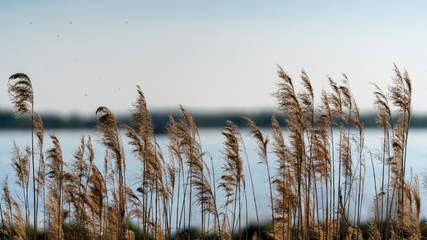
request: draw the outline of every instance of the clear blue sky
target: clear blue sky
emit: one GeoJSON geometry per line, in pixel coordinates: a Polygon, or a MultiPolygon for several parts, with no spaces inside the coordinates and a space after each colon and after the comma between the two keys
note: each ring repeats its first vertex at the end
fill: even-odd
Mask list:
{"type": "Polygon", "coordinates": [[[7,92],[7,79],[15,72],[25,72],[31,77],[35,91],[36,110],[53,112],[93,114],[97,106],[104,105],[116,112],[128,111],[136,96],[136,84],[142,86],[150,108],[176,110],[179,104],[194,110],[244,109],[251,110],[275,108],[275,100],[271,95],[276,89],[276,64],[280,65],[298,82],[299,71],[304,68],[310,76],[317,93],[323,88],[328,88],[326,74],[339,81],[343,71],[350,79],[352,88],[361,110],[372,110],[372,87],[368,82],[376,82],[385,89],[391,82],[393,63],[408,70],[414,85],[414,110],[423,113],[427,111],[426,99],[427,93],[427,3],[423,1],[290,1],[1,1],[0,6],[0,79],[4,80],[0,87],[0,108],[11,108],[7,92]]]}

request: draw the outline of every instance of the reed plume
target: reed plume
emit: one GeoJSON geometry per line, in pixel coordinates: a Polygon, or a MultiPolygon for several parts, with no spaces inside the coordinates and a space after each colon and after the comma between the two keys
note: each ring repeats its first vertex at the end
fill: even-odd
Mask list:
{"type": "MultiPolygon", "coordinates": [[[[88,220],[88,216],[86,216],[85,205],[87,201],[86,196],[86,188],[85,179],[87,179],[90,169],[89,163],[85,160],[85,154],[86,146],[84,136],[80,137],[80,144],[78,148],[74,154],[74,158],[71,164],[71,168],[69,180],[66,184],[67,191],[65,192],[69,193],[71,202],[73,204],[76,223],[77,231],[79,231],[84,228],[88,220]]],[[[82,237],[81,233],[78,234],[82,237]]]]}
{"type": "Polygon", "coordinates": [[[83,135],[80,139],[80,144],[78,148],[74,153],[74,158],[69,167],[69,170],[64,172],[64,203],[68,204],[70,213],[70,220],[72,223],[72,228],[76,229],[66,234],[75,238],[83,238],[87,235],[86,230],[89,225],[94,225],[92,215],[86,211],[88,205],[90,205],[90,200],[87,196],[89,180],[93,167],[94,153],[93,151],[90,136],[86,143],[85,138],[83,135]]]}
{"type": "Polygon", "coordinates": [[[23,219],[21,210],[18,203],[12,199],[14,208],[13,213],[13,218],[15,235],[14,239],[18,239],[23,240],[27,239],[27,235],[26,232],[24,219],[23,219]]]}
{"type": "MultiPolygon", "coordinates": [[[[330,146],[329,137],[327,129],[320,128],[315,130],[312,135],[312,153],[314,173],[314,181],[319,182],[321,186],[325,186],[325,195],[324,197],[322,189],[318,189],[321,191],[321,200],[323,212],[322,215],[324,217],[323,221],[325,230],[320,228],[320,219],[319,212],[317,212],[318,222],[319,223],[316,230],[317,233],[322,232],[325,236],[325,240],[330,236],[329,221],[330,223],[329,202],[328,189],[331,177],[331,165],[330,146]],[[326,198],[326,202],[325,206],[323,206],[324,198],[326,198]]],[[[318,202],[316,205],[319,206],[318,202]]],[[[318,192],[316,189],[316,194],[318,192]]]]}
{"type": "Polygon", "coordinates": [[[176,212],[176,218],[175,222],[176,226],[175,225],[176,232],[181,232],[180,228],[179,219],[180,216],[179,211],[181,187],[181,177],[183,181],[183,187],[185,182],[184,167],[184,162],[182,154],[180,134],[179,135],[178,125],[173,116],[171,112],[169,115],[169,121],[167,129],[169,140],[168,148],[170,155],[172,163],[170,164],[176,169],[176,164],[177,166],[178,168],[175,173],[178,173],[178,177],[177,184],[178,182],[177,191],[177,196],[176,203],[177,201],[176,212]]]}
{"type": "Polygon", "coordinates": [[[28,190],[27,187],[30,173],[29,172],[30,165],[29,158],[29,151],[27,146],[26,150],[26,154],[22,154],[19,149],[15,142],[14,143],[12,162],[12,165],[16,173],[17,178],[17,182],[16,183],[22,188],[24,196],[24,201],[26,201],[26,195],[28,190]]]}
{"type": "Polygon", "coordinates": [[[21,210],[18,203],[15,200],[10,193],[8,185],[8,180],[6,176],[3,183],[3,190],[1,198],[5,204],[6,209],[2,213],[4,216],[4,225],[0,230],[0,234],[7,239],[21,239],[23,240],[27,238],[26,226],[23,218],[21,210]]]}
{"type": "Polygon", "coordinates": [[[9,78],[8,86],[8,90],[11,101],[14,105],[17,113],[19,115],[32,114],[33,104],[34,104],[33,99],[33,89],[32,84],[30,78],[26,74],[22,73],[16,73],[9,78]]]}
{"type": "Polygon", "coordinates": [[[63,228],[65,220],[69,213],[63,210],[63,194],[64,172],[64,164],[61,147],[58,139],[54,133],[51,133],[50,136],[53,144],[52,148],[48,149],[48,153],[46,166],[48,167],[49,171],[47,176],[50,178],[48,185],[47,207],[46,211],[48,216],[49,221],[48,223],[49,227],[48,236],[51,239],[64,239],[64,230],[63,228]]]}
{"type": "Polygon", "coordinates": [[[277,92],[273,94],[276,98],[278,103],[278,107],[287,117],[286,122],[288,126],[288,130],[290,133],[290,142],[293,159],[291,162],[295,170],[297,189],[297,215],[298,219],[297,224],[299,238],[306,238],[303,229],[304,227],[303,214],[304,216],[302,204],[304,201],[306,205],[305,213],[308,214],[307,204],[309,204],[304,193],[306,177],[306,166],[307,160],[306,151],[306,146],[304,136],[306,127],[306,120],[299,100],[291,78],[279,65],[278,70],[278,75],[280,80],[277,84],[279,88],[277,92]]]}
{"type": "Polygon", "coordinates": [[[119,239],[124,236],[125,226],[124,224],[126,208],[125,210],[126,203],[124,202],[126,201],[124,189],[125,181],[124,177],[125,167],[125,158],[123,150],[122,143],[119,130],[118,130],[115,118],[112,112],[108,108],[104,107],[99,107],[95,113],[101,115],[98,119],[98,124],[96,128],[101,135],[100,143],[106,147],[111,153],[115,162],[115,166],[118,171],[118,197],[117,201],[118,221],[116,225],[119,239]]]}
{"type": "Polygon", "coordinates": [[[343,232],[341,231],[342,219],[346,219],[345,213],[345,209],[343,209],[343,203],[342,199],[345,198],[342,189],[341,185],[342,165],[344,149],[343,148],[344,141],[343,136],[345,133],[344,125],[345,121],[345,112],[344,114],[345,101],[342,91],[337,83],[331,78],[329,78],[329,84],[331,88],[331,91],[329,95],[330,103],[332,111],[333,117],[338,119],[333,123],[339,127],[338,152],[338,175],[336,176],[338,181],[337,186],[337,196],[336,204],[336,208],[335,208],[337,224],[334,228],[334,237],[343,237],[343,232]]]}
{"type": "Polygon", "coordinates": [[[291,169],[292,167],[291,163],[292,159],[291,151],[285,143],[282,130],[277,119],[273,115],[272,120],[273,141],[272,146],[273,152],[277,158],[277,174],[273,180],[274,188],[276,193],[274,196],[274,202],[275,220],[276,224],[274,231],[278,233],[277,237],[281,236],[281,239],[293,239],[292,232],[291,233],[292,227],[293,209],[295,209],[297,205],[297,199],[295,185],[295,179],[293,173],[296,169],[291,169]]]}
{"type": "MultiPolygon", "coordinates": [[[[23,201],[25,212],[25,222],[24,227],[26,233],[28,231],[29,217],[28,191],[30,172],[30,161],[29,161],[31,153],[30,154],[30,149],[27,145],[25,153],[21,153],[18,147],[14,141],[14,145],[12,161],[12,166],[16,172],[17,180],[16,182],[22,190],[23,201]]],[[[17,203],[12,201],[13,205],[17,205],[17,203]]]]}
{"type": "MultiPolygon", "coordinates": [[[[374,95],[375,97],[374,106],[376,109],[377,115],[376,122],[378,126],[382,129],[383,133],[383,143],[381,157],[382,166],[381,185],[381,192],[386,192],[385,216],[386,221],[384,229],[376,230],[381,236],[385,235],[386,240],[389,232],[389,228],[392,218],[390,211],[389,213],[389,208],[391,209],[393,205],[393,201],[389,200],[394,198],[394,196],[390,196],[391,192],[391,184],[390,180],[391,166],[389,159],[391,159],[391,145],[390,147],[392,133],[389,132],[393,130],[393,120],[388,98],[385,93],[381,90],[379,86],[374,83],[373,84],[375,88],[374,95]]],[[[383,219],[384,215],[384,196],[385,194],[381,194],[381,199],[380,226],[382,226],[383,219]]],[[[371,224],[370,227],[377,227],[379,224],[371,224]]]]}
{"type": "MultiPolygon", "coordinates": [[[[348,207],[345,211],[347,215],[350,215],[349,209],[351,204],[350,199],[351,193],[355,184],[360,185],[363,177],[361,171],[363,164],[363,150],[364,146],[363,127],[360,121],[360,116],[359,109],[351,91],[349,81],[347,76],[343,73],[343,85],[339,87],[343,98],[342,98],[344,106],[348,109],[345,120],[348,126],[347,133],[343,132],[343,148],[342,161],[345,179],[345,199],[344,206],[348,207]],[[359,168],[359,172],[358,177],[356,171],[353,175],[353,160],[351,157],[351,145],[350,138],[353,138],[356,144],[354,144],[357,149],[359,153],[358,159],[356,159],[356,164],[354,168],[357,172],[357,168],[359,168]],[[354,127],[358,130],[357,134],[353,134],[350,127],[354,127]],[[360,180],[355,183],[356,177],[360,180]]],[[[357,211],[354,214],[356,220],[357,215],[357,211]]],[[[356,206],[358,201],[357,200],[355,204],[356,206]]],[[[355,229],[353,226],[353,230],[355,229]]]]}
{"type": "Polygon", "coordinates": [[[239,239],[241,236],[241,230],[240,225],[241,221],[240,217],[241,215],[240,211],[241,207],[241,187],[245,184],[245,180],[243,172],[243,165],[242,160],[240,154],[240,148],[238,136],[238,129],[236,125],[231,121],[227,121],[228,128],[227,126],[221,130],[221,134],[225,137],[224,143],[224,150],[222,151],[223,157],[225,161],[223,167],[223,176],[222,174],[219,187],[225,191],[225,195],[226,201],[223,206],[227,211],[229,205],[233,204],[231,228],[231,236],[233,236],[235,225],[236,217],[239,225],[239,239]],[[238,212],[236,215],[236,208],[238,212]]]}
{"type": "MultiPolygon", "coordinates": [[[[308,226],[314,221],[315,208],[318,216],[319,214],[318,200],[317,193],[317,182],[315,179],[316,174],[313,161],[313,142],[312,144],[313,137],[315,120],[314,99],[314,94],[310,79],[304,69],[302,69],[300,77],[303,85],[303,89],[298,95],[299,101],[306,124],[305,134],[307,139],[308,152],[307,154],[307,161],[305,181],[306,189],[306,196],[307,200],[305,201],[306,205],[305,208],[306,210],[310,209],[310,204],[314,205],[313,206],[313,211],[312,215],[307,212],[305,221],[308,226]],[[310,198],[313,193],[313,197],[312,204],[310,198]],[[313,219],[310,222],[310,216],[313,219]]],[[[310,229],[314,229],[312,226],[310,229]]]]}
{"type": "Polygon", "coordinates": [[[104,230],[103,226],[104,222],[104,217],[105,195],[105,180],[103,176],[95,165],[92,169],[91,174],[88,179],[88,206],[90,210],[93,219],[91,222],[93,230],[95,234],[95,238],[99,237],[101,239],[104,235],[104,230]]]}
{"type": "Polygon", "coordinates": [[[23,219],[21,210],[19,205],[11,195],[8,185],[8,181],[7,176],[4,180],[3,186],[2,199],[5,203],[6,210],[2,213],[5,218],[4,226],[0,230],[0,234],[7,239],[21,239],[23,240],[27,238],[25,223],[24,219],[23,219]]]}
{"type": "Polygon", "coordinates": [[[13,228],[12,230],[13,224],[13,202],[11,194],[10,196],[10,191],[8,185],[8,177],[6,177],[3,181],[1,200],[4,202],[5,208],[2,212],[2,227],[0,230],[2,236],[9,238],[11,237],[13,233],[13,228]]]}
{"type": "Polygon", "coordinates": [[[253,137],[257,141],[258,147],[258,154],[261,160],[261,163],[266,165],[267,170],[270,194],[271,213],[273,229],[273,238],[275,238],[275,230],[274,232],[275,226],[274,207],[274,203],[272,187],[272,181],[268,159],[268,149],[267,151],[269,139],[267,135],[265,138],[263,134],[261,131],[255,123],[250,119],[246,117],[243,118],[248,122],[250,128],[250,132],[253,137]]]}
{"type": "Polygon", "coordinates": [[[190,232],[191,228],[193,188],[196,187],[196,191],[203,196],[199,196],[202,215],[201,223],[203,228],[205,223],[204,220],[204,213],[206,213],[205,204],[206,197],[208,198],[213,195],[208,194],[207,185],[205,185],[210,183],[205,178],[204,172],[205,164],[202,157],[203,153],[201,147],[198,129],[192,116],[180,105],[181,114],[181,118],[177,126],[182,151],[188,171],[187,175],[189,186],[189,199],[188,222],[188,229],[187,236],[190,240],[190,232]]]}
{"type": "MultiPolygon", "coordinates": [[[[34,159],[34,117],[35,113],[34,108],[34,103],[33,90],[32,83],[30,79],[26,74],[22,73],[16,73],[9,78],[8,85],[8,91],[11,101],[14,105],[17,115],[23,115],[30,114],[32,121],[31,147],[31,153],[33,192],[33,197],[34,209],[37,210],[36,203],[36,183],[34,159]]],[[[37,213],[34,213],[34,217],[35,229],[33,237],[35,240],[37,237],[36,233],[37,231],[37,213]]],[[[29,224],[27,210],[26,213],[26,230],[29,231],[29,224]]]]}
{"type": "Polygon", "coordinates": [[[412,94],[412,87],[411,80],[407,72],[402,73],[395,64],[394,70],[395,74],[393,78],[393,84],[390,88],[390,97],[392,104],[398,108],[398,111],[402,120],[401,122],[402,126],[402,139],[403,153],[400,160],[401,161],[400,178],[400,193],[399,197],[400,213],[401,218],[400,220],[401,228],[403,228],[405,208],[404,200],[405,198],[405,183],[406,161],[407,145],[410,123],[412,116],[411,102],[412,94]]]}
{"type": "MultiPolygon", "coordinates": [[[[34,110],[32,83],[26,74],[18,73],[9,78],[9,93],[18,115],[31,114],[33,131],[38,143],[26,148],[22,153],[14,142],[12,156],[12,164],[20,190],[16,202],[12,196],[5,178],[0,204],[1,221],[0,236],[9,239],[24,239],[29,237],[29,181],[33,170],[34,224],[36,237],[37,228],[39,197],[43,198],[44,229],[49,239],[135,239],[139,237],[129,226],[135,222],[139,232],[140,223],[144,239],[172,239],[173,227],[177,239],[184,237],[190,239],[196,235],[191,229],[195,219],[194,209],[200,208],[200,239],[212,238],[229,239],[238,236],[239,240],[250,235],[242,233],[242,208],[246,206],[246,227],[248,227],[248,211],[246,186],[241,153],[246,153],[242,136],[236,124],[228,120],[221,133],[225,139],[221,153],[224,160],[219,186],[226,198],[221,210],[217,206],[213,156],[211,169],[205,161],[207,153],[203,151],[198,128],[193,117],[180,105],[180,115],[175,119],[171,113],[167,127],[169,158],[165,157],[156,138],[154,124],[141,88],[137,85],[137,98],[133,105],[130,126],[124,126],[132,152],[142,165],[136,187],[126,184],[126,163],[122,140],[114,115],[105,107],[97,108],[99,141],[106,149],[103,171],[97,168],[91,138],[82,137],[69,166],[64,161],[60,144],[54,133],[50,135],[53,145],[47,152],[46,162],[43,153],[44,131],[42,118],[34,110]],[[38,169],[35,177],[34,156],[39,159],[38,169]]],[[[376,122],[383,132],[382,147],[377,156],[381,163],[381,171],[376,170],[371,156],[375,193],[372,208],[373,216],[368,225],[368,236],[362,236],[361,224],[365,176],[365,161],[364,130],[356,100],[352,94],[347,76],[339,84],[329,78],[330,92],[322,91],[319,104],[315,105],[314,91],[307,73],[301,70],[302,89],[297,92],[291,77],[278,66],[278,90],[275,94],[279,110],[285,114],[286,132],[282,131],[278,119],[271,118],[272,130],[271,149],[276,159],[272,166],[269,157],[269,139],[253,121],[246,117],[251,134],[258,144],[258,157],[267,168],[273,231],[269,233],[259,231],[255,237],[281,239],[374,239],[418,239],[422,237],[420,224],[421,204],[418,177],[406,176],[406,160],[411,117],[412,84],[407,71],[402,72],[395,66],[392,86],[387,94],[374,84],[375,107],[377,112],[376,122]],[[333,140],[339,130],[339,140],[333,140]]],[[[258,220],[256,201],[254,193],[255,208],[258,220]]]]}
{"type": "MultiPolygon", "coordinates": [[[[35,129],[35,133],[38,140],[37,144],[37,148],[39,159],[38,169],[36,173],[37,175],[36,180],[37,184],[36,191],[36,199],[34,213],[35,214],[34,218],[38,220],[39,197],[42,193],[43,205],[43,209],[45,206],[45,175],[46,173],[44,156],[43,152],[44,136],[44,126],[42,118],[37,112],[34,112],[35,117],[33,121],[33,125],[35,129]]],[[[45,217],[45,213],[43,210],[43,229],[45,233],[46,231],[45,217]]],[[[36,232],[38,221],[34,221],[34,231],[36,232]]]]}
{"type": "Polygon", "coordinates": [[[151,115],[148,110],[144,94],[143,93],[139,86],[137,86],[138,97],[133,105],[134,107],[132,111],[132,127],[124,126],[127,130],[126,135],[131,139],[129,143],[133,148],[133,152],[142,164],[142,185],[141,189],[142,197],[142,204],[144,208],[142,217],[143,221],[143,225],[144,239],[148,238],[147,231],[152,228],[157,238],[157,225],[160,221],[157,221],[157,212],[159,208],[158,205],[155,209],[156,213],[153,221],[149,220],[150,216],[148,205],[149,205],[149,194],[155,193],[156,204],[159,197],[160,188],[163,184],[162,179],[162,168],[157,150],[160,154],[160,149],[155,148],[157,144],[154,135],[154,127],[152,122],[151,115]],[[150,226],[150,223],[154,223],[154,226],[150,226]]]}
{"type": "MultiPolygon", "coordinates": [[[[203,239],[205,237],[204,228],[205,223],[206,225],[205,214],[212,214],[215,222],[219,222],[219,215],[215,197],[214,192],[212,188],[210,183],[211,181],[209,168],[206,164],[203,158],[204,154],[201,149],[201,144],[195,138],[195,147],[198,146],[195,151],[195,156],[194,160],[191,165],[193,167],[192,172],[193,176],[192,180],[192,184],[195,189],[195,194],[196,198],[195,203],[201,207],[202,221],[202,233],[201,238],[203,239]]],[[[218,225],[214,224],[214,233],[220,230],[215,229],[218,225]]]]}

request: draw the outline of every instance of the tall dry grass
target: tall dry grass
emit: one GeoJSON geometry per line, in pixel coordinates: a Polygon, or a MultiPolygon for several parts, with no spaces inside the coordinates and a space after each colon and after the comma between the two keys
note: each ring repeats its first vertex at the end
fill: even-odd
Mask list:
{"type": "Polygon", "coordinates": [[[137,86],[137,96],[131,111],[132,124],[118,127],[114,114],[106,107],[98,107],[97,141],[105,148],[104,166],[96,166],[91,137],[82,136],[71,161],[64,161],[59,140],[54,133],[49,134],[53,145],[44,153],[44,130],[42,118],[34,111],[33,88],[27,75],[18,72],[9,79],[9,93],[18,115],[30,114],[32,121],[32,144],[22,152],[14,143],[12,162],[19,191],[9,191],[7,176],[4,181],[0,204],[1,221],[0,236],[4,239],[37,239],[37,221],[42,219],[45,238],[50,239],[244,239],[252,238],[279,239],[421,239],[421,227],[419,223],[421,204],[418,176],[408,176],[406,163],[411,115],[412,84],[407,72],[402,72],[395,66],[392,86],[386,94],[374,83],[375,108],[377,112],[377,123],[383,134],[382,147],[378,154],[372,154],[364,145],[364,129],[359,114],[359,110],[346,75],[339,82],[329,77],[329,90],[323,90],[317,99],[308,75],[303,69],[300,76],[301,88],[296,87],[295,82],[282,68],[278,66],[278,90],[274,94],[280,110],[286,115],[285,119],[271,118],[271,137],[248,118],[249,133],[258,145],[259,162],[265,166],[271,219],[271,229],[261,229],[259,219],[253,178],[241,131],[237,125],[228,120],[222,130],[223,144],[221,152],[223,165],[217,179],[213,162],[222,159],[214,159],[203,150],[196,122],[188,111],[181,106],[179,115],[170,114],[167,130],[169,141],[165,153],[157,141],[153,122],[142,89],[137,86]],[[364,203],[366,161],[378,160],[381,164],[380,172],[373,166],[375,197],[372,204],[364,203]],[[126,160],[122,132],[140,166],[137,182],[128,184],[126,178],[126,160]],[[362,210],[365,206],[373,208],[367,231],[362,232],[362,210]],[[248,169],[255,211],[248,209],[249,188],[245,184],[248,169]],[[248,214],[257,218],[257,229],[252,236],[248,229],[248,214]],[[34,201],[33,213],[29,211],[29,199],[32,193],[34,201]],[[34,231],[30,232],[30,216],[34,217],[34,231]],[[218,200],[219,193],[223,195],[224,201],[218,200]],[[245,158],[249,168],[244,168],[245,158]],[[39,200],[44,208],[39,210],[39,200]],[[29,187],[32,179],[32,192],[29,187]],[[34,146],[34,134],[37,142],[34,146]]]}

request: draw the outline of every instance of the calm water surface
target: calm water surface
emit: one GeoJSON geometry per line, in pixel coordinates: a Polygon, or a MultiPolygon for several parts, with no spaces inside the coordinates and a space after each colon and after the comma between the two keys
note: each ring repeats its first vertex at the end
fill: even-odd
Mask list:
{"type": "MultiPolygon", "coordinates": [[[[259,159],[257,153],[257,145],[248,135],[248,130],[242,129],[244,135],[244,139],[253,176],[260,217],[261,220],[269,220],[271,216],[269,208],[269,193],[267,179],[267,174],[265,166],[258,163],[259,159]]],[[[16,189],[14,183],[16,179],[11,164],[11,160],[13,140],[23,151],[26,144],[31,144],[31,131],[25,130],[0,130],[0,178],[1,180],[8,176],[10,187],[16,189]]],[[[54,130],[61,144],[64,160],[70,162],[73,158],[73,154],[76,150],[80,141],[81,136],[91,136],[93,143],[95,154],[95,164],[101,169],[103,169],[103,157],[106,150],[96,141],[100,138],[95,132],[85,129],[77,129],[72,130],[54,130]]],[[[425,174],[427,166],[427,129],[416,129],[411,130],[408,144],[407,167],[408,171],[407,176],[412,172],[415,174],[425,174]]],[[[368,129],[365,131],[366,175],[363,215],[363,219],[367,219],[370,215],[374,194],[374,182],[370,160],[368,152],[369,150],[375,155],[381,147],[382,137],[382,131],[373,129],[368,129]]],[[[221,143],[225,140],[220,133],[220,129],[200,129],[200,134],[203,151],[208,152],[206,160],[211,167],[210,156],[212,156],[216,179],[219,179],[223,162],[221,151],[223,147],[221,143]]],[[[125,144],[124,149],[126,154],[127,172],[127,183],[135,188],[137,185],[137,180],[136,176],[140,175],[141,164],[131,152],[130,146],[125,144]]],[[[255,215],[252,197],[252,190],[248,186],[248,200],[249,217],[250,221],[255,222],[255,215]]],[[[421,218],[427,218],[427,195],[425,190],[421,189],[422,205],[421,218]]],[[[157,140],[163,149],[164,157],[168,158],[166,145],[168,142],[167,135],[157,135],[157,140]]],[[[52,144],[48,135],[50,131],[46,129],[45,133],[44,150],[50,148],[52,144]]],[[[380,166],[378,160],[374,160],[377,177],[380,176],[380,166]]],[[[250,184],[246,161],[244,164],[247,184],[250,184]]],[[[223,192],[217,191],[218,197],[218,201],[223,201],[223,192]]],[[[275,156],[270,153],[269,161],[274,162],[275,156]]],[[[127,143],[128,139],[122,133],[123,142],[127,143]]],[[[263,129],[264,133],[271,135],[269,129],[263,129]]],[[[194,218],[199,219],[195,213],[194,218]]]]}

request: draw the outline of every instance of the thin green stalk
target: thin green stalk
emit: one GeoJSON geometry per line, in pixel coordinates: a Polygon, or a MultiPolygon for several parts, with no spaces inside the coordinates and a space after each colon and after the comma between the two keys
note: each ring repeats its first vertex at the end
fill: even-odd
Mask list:
{"type": "Polygon", "coordinates": [[[334,142],[333,129],[331,125],[330,127],[331,145],[331,157],[332,173],[332,177],[331,184],[332,188],[331,195],[332,193],[331,200],[331,207],[332,211],[331,220],[333,224],[332,229],[332,236],[335,236],[336,232],[334,231],[336,230],[335,225],[334,216],[333,212],[335,211],[335,195],[336,197],[335,190],[335,185],[336,187],[335,180],[335,160],[334,147],[335,149],[334,142]]]}
{"type": "Polygon", "coordinates": [[[0,209],[1,223],[1,229],[5,228],[4,227],[4,223],[3,212],[1,205],[1,200],[0,202],[0,209]]]}
{"type": "MultiPolygon", "coordinates": [[[[203,240],[204,238],[204,223],[205,225],[204,218],[204,198],[202,198],[201,207],[201,239],[203,240]]],[[[201,173],[202,179],[204,176],[204,170],[203,165],[204,167],[204,161],[202,157],[201,161],[202,161],[201,165],[202,165],[201,173]]],[[[203,188],[201,194],[204,194],[205,190],[203,188]]],[[[199,141],[200,143],[200,139],[199,137],[199,141]]]]}
{"type": "Polygon", "coordinates": [[[58,220],[59,218],[58,224],[58,228],[57,239],[59,240],[61,239],[60,235],[62,224],[61,225],[62,209],[62,192],[63,174],[63,162],[61,162],[60,180],[59,193],[58,211],[58,220]]]}
{"type": "Polygon", "coordinates": [[[236,182],[236,186],[234,195],[235,195],[234,203],[233,208],[233,218],[232,223],[231,236],[234,237],[234,234],[236,214],[237,200],[236,202],[237,194],[237,188],[238,184],[237,183],[237,179],[236,182]]]}
{"type": "Polygon", "coordinates": [[[179,214],[179,208],[180,192],[181,186],[179,186],[181,181],[181,175],[180,171],[182,167],[182,165],[180,164],[178,164],[178,194],[177,198],[176,213],[176,235],[176,239],[178,240],[179,238],[180,229],[178,224],[179,214]]]}
{"type": "Polygon", "coordinates": [[[185,212],[186,206],[186,202],[187,190],[190,178],[189,179],[189,174],[186,176],[187,180],[183,179],[185,178],[184,173],[184,167],[182,167],[182,172],[183,176],[182,180],[183,184],[183,188],[185,185],[183,196],[183,200],[181,208],[181,211],[179,223],[179,231],[181,228],[181,223],[183,218],[184,226],[184,230],[185,228],[186,216],[185,212]]]}
{"type": "MultiPolygon", "coordinates": [[[[339,150],[339,163],[338,183],[338,202],[341,198],[342,198],[341,189],[341,184],[340,186],[341,180],[341,169],[342,153],[342,149],[341,151],[342,145],[342,128],[343,128],[342,124],[342,120],[340,120],[340,131],[339,150]]],[[[341,219],[339,217],[340,210],[340,206],[339,202],[337,204],[337,220],[338,228],[337,230],[340,238],[341,236],[342,238],[341,233],[340,227],[341,223],[341,219]]]]}
{"type": "Polygon", "coordinates": [[[155,173],[155,205],[155,215],[154,232],[154,239],[157,239],[157,231],[158,217],[157,219],[158,205],[159,192],[158,189],[158,172],[156,168],[155,173]]]}
{"type": "MultiPolygon", "coordinates": [[[[373,174],[374,179],[375,195],[377,198],[378,194],[377,190],[376,177],[375,171],[372,155],[370,152],[371,157],[371,161],[373,174]]],[[[378,201],[379,200],[375,199],[375,213],[374,215],[375,221],[377,224],[378,220],[377,218],[378,216],[378,201]]]]}
{"type": "Polygon", "coordinates": [[[261,236],[261,231],[259,219],[257,204],[255,192],[253,181],[253,179],[248,157],[245,145],[243,141],[243,138],[241,138],[243,149],[243,150],[246,160],[249,172],[251,183],[252,190],[254,203],[255,207],[255,211],[257,220],[258,234],[258,236],[261,236]]]}
{"type": "MultiPolygon", "coordinates": [[[[328,182],[328,175],[326,175],[325,178],[325,185],[326,191],[325,189],[326,202],[325,206],[326,204],[325,218],[325,222],[322,224],[325,224],[326,237],[325,238],[326,240],[330,239],[328,238],[329,234],[329,199],[328,182]]],[[[328,169],[327,166],[326,169],[328,169]]],[[[323,195],[322,198],[323,200],[323,195]]]]}
{"type": "MultiPolygon", "coordinates": [[[[210,160],[211,158],[212,172],[213,176],[212,180],[213,186],[214,196],[215,206],[217,202],[216,195],[215,176],[215,170],[212,157],[211,155],[210,160]]],[[[218,230],[219,234],[221,232],[220,229],[219,217],[217,213],[216,219],[214,221],[214,230],[215,232],[216,230],[216,226],[218,223],[218,230]]],[[[215,235],[216,237],[215,233],[214,231],[214,237],[215,235]]],[[[214,217],[215,219],[215,216],[214,217]]]]}
{"type": "Polygon", "coordinates": [[[238,217],[239,223],[239,239],[242,239],[241,234],[242,236],[241,225],[241,186],[240,186],[241,184],[239,179],[239,192],[238,190],[239,194],[238,198],[239,200],[239,219],[238,217]]]}
{"type": "Polygon", "coordinates": [[[189,185],[190,183],[189,204],[189,208],[188,225],[188,240],[190,240],[191,234],[191,213],[192,207],[192,184],[193,178],[192,163],[193,159],[192,158],[193,154],[192,153],[192,144],[190,141],[190,163],[189,167],[190,173],[190,180],[189,185]]]}
{"type": "Polygon", "coordinates": [[[36,197],[35,178],[34,156],[34,104],[32,100],[32,112],[31,116],[32,124],[31,151],[32,164],[33,184],[33,196],[34,222],[34,229],[33,234],[34,240],[37,240],[37,216],[36,197]]]}
{"type": "Polygon", "coordinates": [[[271,210],[272,217],[273,233],[273,238],[275,238],[275,227],[274,210],[273,200],[272,189],[272,185],[270,171],[267,156],[266,159],[266,164],[268,176],[269,186],[270,194],[271,210]]]}
{"type": "Polygon", "coordinates": [[[248,240],[248,230],[249,226],[248,219],[248,206],[247,201],[246,188],[244,184],[244,191],[245,195],[244,193],[245,199],[245,227],[246,225],[245,230],[246,230],[245,235],[245,239],[248,240]]]}

